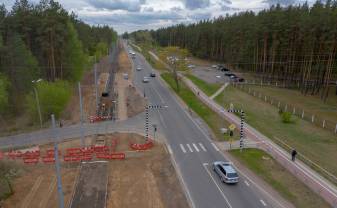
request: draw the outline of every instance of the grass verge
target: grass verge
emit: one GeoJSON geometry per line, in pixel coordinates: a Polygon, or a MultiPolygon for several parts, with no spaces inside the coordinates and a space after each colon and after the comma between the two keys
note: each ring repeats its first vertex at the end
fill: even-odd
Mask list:
{"type": "Polygon", "coordinates": [[[242,91],[229,86],[225,89],[226,90],[214,99],[219,103],[227,108],[232,102],[236,108],[240,108],[244,110],[246,114],[246,121],[252,126],[275,142],[280,144],[280,141],[292,147],[297,149],[297,151],[309,159],[327,170],[336,176],[337,174],[337,163],[333,163],[337,157],[337,142],[336,137],[334,134],[315,126],[308,122],[293,116],[293,123],[283,123],[280,115],[279,115],[277,107],[271,105],[242,91]]]}
{"type": "Polygon", "coordinates": [[[214,94],[221,86],[220,84],[212,84],[208,83],[201,79],[191,74],[186,74],[185,76],[188,78],[203,91],[206,95],[210,96],[214,94]]]}
{"type": "Polygon", "coordinates": [[[320,99],[319,95],[313,95],[315,96],[310,95],[304,96],[306,95],[301,94],[299,90],[280,88],[275,87],[255,86],[250,86],[251,89],[261,93],[267,96],[273,97],[277,99],[283,103],[287,103],[288,105],[295,106],[299,109],[303,109],[305,111],[305,115],[313,115],[329,120],[333,121],[337,121],[337,107],[336,105],[337,101],[337,97],[334,93],[334,89],[330,90],[330,95],[325,103],[320,99]]]}
{"type": "MultiPolygon", "coordinates": [[[[194,94],[184,83],[180,81],[179,83],[180,89],[180,91],[177,90],[175,81],[174,80],[172,74],[168,73],[164,73],[160,75],[170,86],[175,92],[187,105],[190,108],[202,118],[212,130],[218,140],[228,140],[231,138],[227,135],[224,135],[220,133],[220,128],[229,126],[229,123],[223,119],[216,113],[214,112],[209,108],[201,102],[199,100],[194,94]]],[[[233,139],[238,139],[239,137],[239,133],[235,131],[233,139]]]]}
{"type": "Polygon", "coordinates": [[[281,194],[280,195],[297,207],[314,208],[321,207],[319,208],[330,207],[324,200],[315,193],[308,188],[305,184],[298,180],[295,176],[290,173],[284,168],[276,161],[265,152],[257,149],[246,149],[242,152],[239,150],[233,150],[229,152],[252,171],[259,176],[269,184],[277,191],[281,194]]]}

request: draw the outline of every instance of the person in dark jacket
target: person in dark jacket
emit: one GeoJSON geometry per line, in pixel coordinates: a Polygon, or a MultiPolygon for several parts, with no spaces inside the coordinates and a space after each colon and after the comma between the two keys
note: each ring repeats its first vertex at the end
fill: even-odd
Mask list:
{"type": "Polygon", "coordinates": [[[291,153],[292,159],[292,161],[296,161],[295,160],[297,154],[297,152],[294,148],[291,153]]]}

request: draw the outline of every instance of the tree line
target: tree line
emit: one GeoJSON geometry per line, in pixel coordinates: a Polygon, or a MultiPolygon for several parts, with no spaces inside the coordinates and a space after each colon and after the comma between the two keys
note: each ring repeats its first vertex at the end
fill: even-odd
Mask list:
{"type": "Polygon", "coordinates": [[[36,89],[41,89],[41,86],[49,86],[56,94],[60,85],[62,91],[81,78],[85,69],[88,69],[93,62],[93,57],[96,56],[97,60],[103,55],[107,53],[107,48],[111,47],[117,36],[116,32],[111,28],[107,26],[90,26],[79,19],[75,14],[67,12],[59,3],[52,0],[42,0],[37,4],[32,4],[25,0],[16,0],[11,10],[7,11],[5,5],[0,5],[0,115],[11,114],[21,114],[25,109],[25,103],[30,100],[27,96],[33,97],[33,87],[40,84],[32,82],[33,80],[42,79],[44,83],[36,89]]]}
{"type": "MultiPolygon", "coordinates": [[[[162,46],[175,46],[186,48],[195,56],[202,58],[210,59],[225,63],[229,68],[257,74],[265,81],[279,81],[287,85],[299,85],[302,93],[315,95],[319,94],[322,100],[326,100],[332,87],[336,84],[337,76],[336,52],[337,40],[337,1],[327,0],[324,4],[318,1],[310,7],[307,3],[300,5],[284,7],[276,5],[256,13],[249,11],[238,13],[230,16],[228,15],[209,20],[203,20],[197,23],[187,25],[181,24],[148,32],[152,39],[162,46]]],[[[143,31],[139,31],[130,35],[136,40],[140,41],[147,38],[143,31]]]]}

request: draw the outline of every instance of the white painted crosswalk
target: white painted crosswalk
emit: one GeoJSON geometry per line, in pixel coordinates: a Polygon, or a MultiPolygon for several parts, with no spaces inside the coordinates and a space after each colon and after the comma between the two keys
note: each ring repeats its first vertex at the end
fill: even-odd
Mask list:
{"type": "Polygon", "coordinates": [[[193,153],[203,152],[207,152],[207,149],[203,143],[191,143],[189,144],[179,144],[180,148],[183,153],[191,153],[195,152],[193,153]]]}

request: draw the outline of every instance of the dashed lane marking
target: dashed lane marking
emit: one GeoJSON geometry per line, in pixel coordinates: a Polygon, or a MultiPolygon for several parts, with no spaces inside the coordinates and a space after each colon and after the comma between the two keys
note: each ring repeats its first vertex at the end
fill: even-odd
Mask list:
{"type": "Polygon", "coordinates": [[[192,143],[192,144],[198,153],[200,151],[195,143],[192,143]]]}
{"type": "Polygon", "coordinates": [[[183,152],[186,153],[186,150],[184,146],[182,145],[184,144],[180,144],[180,147],[183,152]]]}
{"type": "Polygon", "coordinates": [[[193,150],[189,144],[187,144],[187,146],[191,153],[192,151],[193,153],[193,150]]]}
{"type": "Polygon", "coordinates": [[[207,151],[203,144],[201,143],[199,143],[199,145],[203,151],[207,152],[207,151]]]}
{"type": "Polygon", "coordinates": [[[168,150],[169,154],[171,154],[172,156],[173,153],[171,148],[170,145],[167,145],[168,150]]]}
{"type": "Polygon", "coordinates": [[[219,151],[219,148],[213,143],[211,143],[215,150],[218,151],[219,151]]]}
{"type": "Polygon", "coordinates": [[[266,207],[267,205],[261,198],[260,201],[263,205],[264,206],[266,207]]]}

